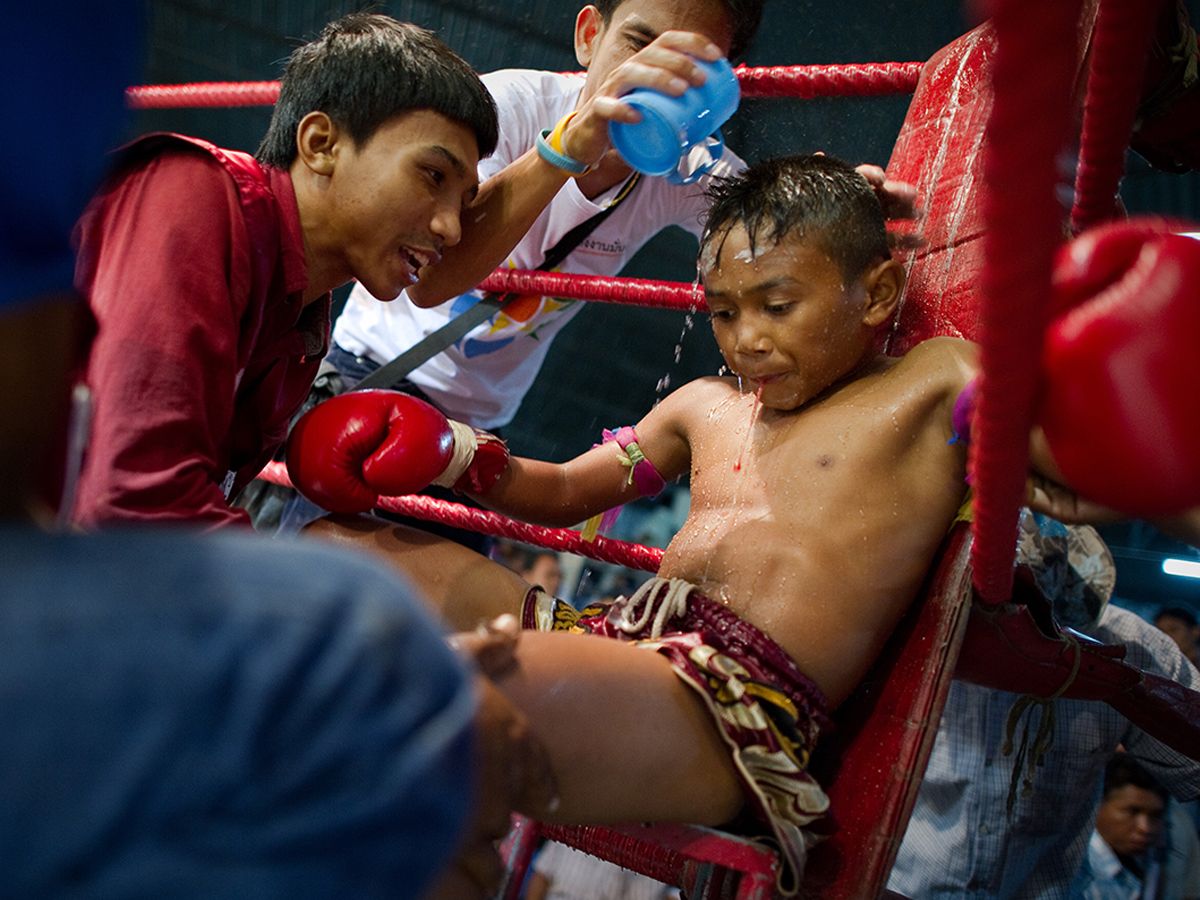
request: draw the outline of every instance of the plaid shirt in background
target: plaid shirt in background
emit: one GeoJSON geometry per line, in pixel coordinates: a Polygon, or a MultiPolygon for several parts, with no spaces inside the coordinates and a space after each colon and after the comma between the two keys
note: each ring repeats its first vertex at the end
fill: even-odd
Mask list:
{"type": "MultiPolygon", "coordinates": [[[[956,681],[952,685],[926,774],[887,888],[912,898],[956,898],[1043,900],[1068,897],[1071,882],[1082,861],[1093,826],[1105,764],[1119,743],[1181,800],[1200,797],[1200,765],[1143,733],[1103,702],[1057,700],[1054,741],[1043,766],[1035,772],[1032,794],[1018,794],[1011,818],[1005,812],[1014,757],[1001,755],[1009,710],[1019,696],[956,681]]],[[[1091,635],[1107,643],[1127,644],[1127,663],[1173,679],[1190,688],[1200,690],[1200,674],[1162,632],[1129,611],[1107,606],[1091,635]]]]}

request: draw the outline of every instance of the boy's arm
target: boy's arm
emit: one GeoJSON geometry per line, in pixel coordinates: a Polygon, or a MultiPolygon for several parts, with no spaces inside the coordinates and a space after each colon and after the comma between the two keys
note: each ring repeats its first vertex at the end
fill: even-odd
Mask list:
{"type": "MultiPolygon", "coordinates": [[[[594,447],[566,463],[553,463],[523,458],[513,458],[508,469],[486,494],[474,496],[486,506],[523,520],[551,526],[568,527],[613,507],[638,499],[641,495],[631,476],[631,469],[621,461],[630,452],[620,450],[618,443],[610,441],[594,447]]],[[[638,448],[667,483],[687,472],[690,458],[684,415],[701,390],[699,383],[693,382],[674,392],[647,414],[635,428],[638,448]]]]}
{"type": "MultiPolygon", "coordinates": [[[[1129,520],[1129,516],[1111,508],[1082,497],[1060,483],[1049,478],[1033,475],[1027,483],[1027,503],[1031,509],[1068,524],[1080,524],[1103,525],[1129,520]]],[[[1200,547],[1200,507],[1196,507],[1176,515],[1149,519],[1150,524],[1167,536],[1193,546],[1200,547]]]]}
{"type": "MultiPolygon", "coordinates": [[[[355,391],[333,397],[309,411],[296,424],[288,441],[287,464],[292,481],[310,500],[335,513],[358,513],[372,508],[378,496],[414,493],[436,483],[472,495],[492,508],[527,520],[550,525],[572,525],[592,515],[640,496],[614,443],[601,445],[564,464],[510,457],[504,444],[493,436],[449,420],[431,405],[398,391],[355,391]]],[[[686,398],[703,389],[687,385],[650,412],[638,426],[638,448],[667,481],[685,472],[690,458],[684,417],[693,403],[686,398]]]]}
{"type": "MultiPolygon", "coordinates": [[[[455,247],[447,247],[440,262],[421,270],[419,282],[408,289],[408,296],[420,307],[431,307],[472,288],[501,264],[570,177],[568,172],[544,160],[534,146],[484,183],[475,202],[462,213],[462,237],[455,247]]],[[[720,57],[720,51],[704,35],[668,30],[612,71],[596,92],[581,104],[564,130],[561,144],[567,156],[585,165],[595,165],[608,149],[608,121],[638,121],[638,113],[617,98],[635,88],[646,86],[677,97],[691,85],[703,83],[704,75],[694,64],[693,57],[711,61],[720,57]]],[[[545,128],[552,128],[557,123],[547,121],[545,128]]]]}

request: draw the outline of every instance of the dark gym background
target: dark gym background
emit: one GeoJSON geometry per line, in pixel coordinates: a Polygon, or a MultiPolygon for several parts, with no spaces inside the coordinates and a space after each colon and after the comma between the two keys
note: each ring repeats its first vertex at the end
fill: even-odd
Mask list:
{"type": "MultiPolygon", "coordinates": [[[[264,0],[156,0],[151,4],[146,83],[277,79],[283,59],[298,42],[312,37],[330,18],[359,9],[372,9],[431,28],[481,72],[510,67],[577,70],[570,42],[577,0],[411,0],[373,4],[325,0],[270,2],[264,0]]],[[[720,362],[703,317],[690,321],[678,313],[591,303],[557,339],[546,364],[508,433],[514,452],[551,459],[566,459],[591,445],[601,428],[634,422],[652,405],[659,392],[716,369],[720,362]]],[[[768,0],[763,25],[746,61],[753,65],[923,60],[973,24],[965,4],[956,0],[866,0],[837,4],[815,0],[768,0]]],[[[726,131],[728,143],[750,162],[781,152],[823,150],[853,162],[886,162],[909,100],[901,97],[818,101],[771,100],[745,101],[726,131]]],[[[1163,576],[1158,568],[1163,555],[1188,553],[1147,526],[1137,524],[1104,529],[1120,567],[1119,593],[1136,605],[1183,603],[1200,608],[1200,582],[1163,576]]],[[[141,112],[134,121],[134,131],[173,130],[204,137],[222,145],[253,151],[269,119],[268,107],[141,112]]],[[[1200,178],[1157,173],[1132,154],[1122,192],[1129,209],[1200,217],[1200,178]]],[[[682,232],[663,234],[640,252],[623,274],[682,280],[694,277],[694,242],[682,232]]],[[[1193,21],[1200,3],[1190,3],[1193,21]]]]}

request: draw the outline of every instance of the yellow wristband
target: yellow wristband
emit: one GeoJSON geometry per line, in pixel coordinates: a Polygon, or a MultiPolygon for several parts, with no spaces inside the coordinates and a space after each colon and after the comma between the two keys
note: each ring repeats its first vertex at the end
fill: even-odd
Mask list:
{"type": "Polygon", "coordinates": [[[562,142],[563,134],[567,125],[577,112],[572,111],[559,120],[550,133],[547,138],[547,142],[553,150],[560,154],[567,155],[563,147],[562,142]]]}
{"type": "Polygon", "coordinates": [[[563,135],[567,125],[576,113],[572,111],[563,117],[553,128],[544,132],[538,142],[538,150],[543,159],[555,166],[562,169],[576,179],[591,171],[592,166],[581,162],[568,155],[563,148],[563,135]]]}

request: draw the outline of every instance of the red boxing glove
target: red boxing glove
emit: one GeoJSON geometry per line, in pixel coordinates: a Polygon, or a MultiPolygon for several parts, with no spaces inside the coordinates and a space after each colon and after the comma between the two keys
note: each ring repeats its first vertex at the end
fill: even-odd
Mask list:
{"type": "Polygon", "coordinates": [[[1093,229],[1063,248],[1056,263],[1054,279],[1055,304],[1043,351],[1044,391],[1038,417],[1055,460],[1070,486],[1082,495],[1133,515],[1151,516],[1175,513],[1200,504],[1200,359],[1195,348],[1200,335],[1200,303],[1195,302],[1200,283],[1200,242],[1170,232],[1166,223],[1134,220],[1093,229]]]}
{"type": "Polygon", "coordinates": [[[483,494],[507,468],[508,452],[504,443],[490,434],[480,441],[473,429],[448,419],[430,404],[406,394],[387,390],[366,390],[342,394],[317,405],[298,420],[288,441],[287,464],[292,483],[308,498],[329,511],[354,514],[372,508],[380,495],[393,496],[414,493],[435,482],[483,494]]]}

